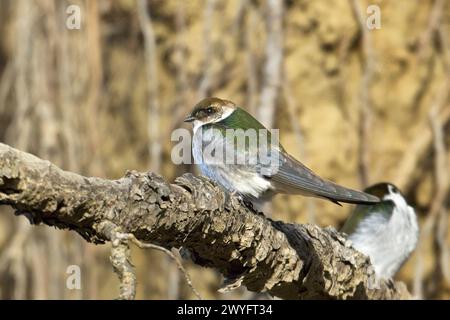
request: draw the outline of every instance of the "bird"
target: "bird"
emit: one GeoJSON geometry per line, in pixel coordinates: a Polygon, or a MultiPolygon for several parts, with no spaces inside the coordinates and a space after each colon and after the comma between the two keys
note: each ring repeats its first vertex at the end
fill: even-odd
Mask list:
{"type": "Polygon", "coordinates": [[[354,248],[369,257],[377,279],[391,279],[396,273],[417,246],[419,231],[415,210],[409,205],[402,194],[396,186],[390,183],[382,182],[368,187],[363,191],[377,196],[381,198],[381,202],[370,205],[360,205],[356,206],[350,217],[346,221],[341,231],[347,234],[354,248]]]}
{"type": "Polygon", "coordinates": [[[202,174],[216,182],[229,192],[252,204],[256,208],[261,208],[278,193],[311,196],[326,199],[340,205],[340,202],[359,204],[372,204],[381,201],[378,197],[341,186],[320,177],[288,153],[278,142],[274,143],[272,139],[271,131],[267,129],[256,119],[250,114],[230,101],[214,97],[209,97],[198,102],[184,120],[186,122],[191,122],[193,126],[192,151],[194,161],[198,166],[202,174]],[[237,143],[233,136],[228,135],[229,132],[248,132],[252,130],[262,132],[267,132],[267,137],[256,135],[257,144],[247,140],[242,144],[237,143]],[[245,159],[239,162],[218,161],[205,156],[207,149],[215,149],[211,154],[216,156],[221,150],[228,149],[233,151],[232,159],[245,159]]]}

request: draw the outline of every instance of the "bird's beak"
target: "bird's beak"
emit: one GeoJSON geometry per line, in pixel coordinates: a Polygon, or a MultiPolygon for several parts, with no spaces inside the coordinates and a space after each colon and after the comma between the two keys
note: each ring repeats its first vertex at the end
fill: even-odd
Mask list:
{"type": "Polygon", "coordinates": [[[196,119],[191,115],[188,115],[184,120],[184,122],[192,122],[196,119]]]}

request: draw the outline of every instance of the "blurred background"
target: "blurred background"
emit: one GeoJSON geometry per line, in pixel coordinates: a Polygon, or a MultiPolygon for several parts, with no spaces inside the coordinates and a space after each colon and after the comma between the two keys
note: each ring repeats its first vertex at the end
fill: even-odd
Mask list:
{"type": "MultiPolygon", "coordinates": [[[[174,166],[171,161],[171,132],[178,127],[190,128],[181,121],[197,101],[206,96],[216,96],[231,100],[251,112],[269,127],[280,128],[281,142],[288,151],[322,176],[349,187],[360,188],[379,181],[391,181],[401,189],[418,214],[421,230],[419,246],[397,275],[418,299],[450,299],[449,177],[450,109],[450,0],[386,0],[382,1],[274,0],[113,0],[0,0],[0,141],[47,159],[61,167],[81,174],[115,179],[123,176],[126,170],[156,171],[170,181],[187,171],[195,172],[192,166],[174,166]],[[81,19],[80,28],[74,28],[73,19],[78,7],[81,19]],[[379,8],[380,26],[372,15],[379,8]],[[366,26],[371,20],[373,31],[366,26]]],[[[109,263],[109,245],[97,246],[85,242],[76,234],[43,226],[30,226],[25,217],[15,217],[9,207],[0,209],[0,299],[110,299],[118,296],[118,282],[109,263]],[[67,269],[71,264],[81,267],[81,291],[66,288],[67,269]]],[[[138,275],[138,299],[195,299],[173,261],[158,252],[133,249],[133,259],[138,275]]],[[[352,205],[336,206],[330,202],[294,196],[277,196],[273,205],[273,219],[340,228],[352,209],[352,205]]],[[[228,294],[219,294],[221,276],[213,270],[204,269],[184,261],[194,285],[204,298],[229,298],[246,299],[254,296],[242,289],[228,294]]]]}

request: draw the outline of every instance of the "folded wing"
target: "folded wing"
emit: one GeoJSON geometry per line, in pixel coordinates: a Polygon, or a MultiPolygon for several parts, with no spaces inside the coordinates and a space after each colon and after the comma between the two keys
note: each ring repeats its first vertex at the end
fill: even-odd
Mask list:
{"type": "Polygon", "coordinates": [[[270,180],[273,186],[280,192],[291,194],[301,194],[325,198],[336,203],[342,202],[360,204],[371,204],[381,202],[378,197],[362,192],[343,187],[332,182],[321,178],[304,165],[288,154],[272,148],[272,156],[278,156],[278,162],[279,166],[272,166],[269,173],[264,174],[265,177],[270,180]]]}

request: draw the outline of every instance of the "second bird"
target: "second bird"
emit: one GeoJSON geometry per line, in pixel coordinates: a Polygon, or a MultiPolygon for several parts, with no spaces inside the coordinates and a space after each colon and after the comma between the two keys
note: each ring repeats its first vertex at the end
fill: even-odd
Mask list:
{"type": "Polygon", "coordinates": [[[192,122],[194,134],[192,147],[194,159],[203,174],[217,182],[230,192],[238,194],[259,207],[277,193],[294,194],[323,198],[339,204],[339,202],[362,204],[376,203],[380,201],[378,197],[362,192],[350,189],[321,178],[304,165],[287,153],[281,145],[270,140],[270,132],[256,119],[244,110],[236,106],[233,102],[216,98],[206,98],[198,103],[190,114],[185,118],[185,122],[192,122]],[[261,139],[258,134],[258,143],[237,143],[234,136],[229,137],[228,133],[237,130],[244,133],[249,130],[253,130],[257,132],[264,130],[268,131],[265,151],[262,154],[271,161],[261,161],[261,139]],[[221,158],[215,157],[215,161],[209,161],[204,157],[205,151],[214,153],[221,152],[226,149],[232,149],[237,157],[245,158],[245,162],[232,163],[225,161],[228,157],[222,157],[223,161],[216,161],[221,158]]]}

